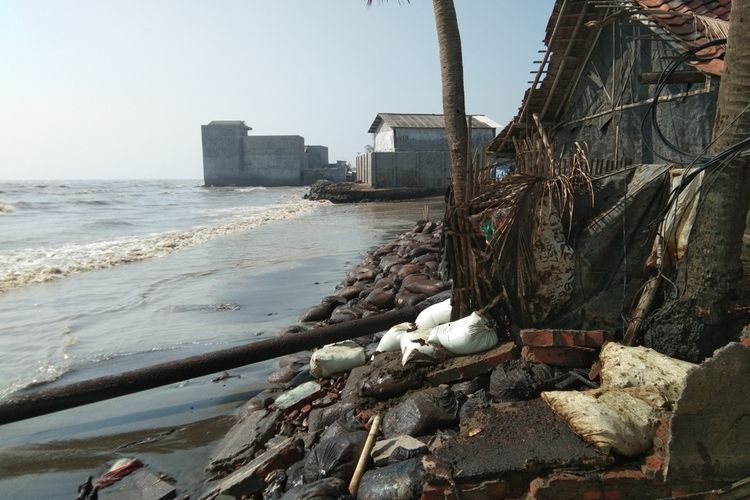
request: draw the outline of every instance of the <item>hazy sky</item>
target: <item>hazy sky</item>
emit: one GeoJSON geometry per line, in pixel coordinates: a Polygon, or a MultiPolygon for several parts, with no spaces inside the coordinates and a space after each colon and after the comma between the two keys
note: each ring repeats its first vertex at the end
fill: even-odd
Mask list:
{"type": "MultiPolygon", "coordinates": [[[[393,1],[366,8],[364,0],[0,0],[0,179],[177,178],[202,178],[200,125],[213,120],[245,120],[255,134],[295,134],[304,136],[307,144],[328,145],[330,160],[351,160],[372,141],[367,129],[378,112],[441,113],[440,75],[431,0],[414,0],[408,5],[393,1]]],[[[554,0],[455,0],[463,44],[467,112],[486,114],[503,125],[516,113],[538,54],[554,0]]]]}

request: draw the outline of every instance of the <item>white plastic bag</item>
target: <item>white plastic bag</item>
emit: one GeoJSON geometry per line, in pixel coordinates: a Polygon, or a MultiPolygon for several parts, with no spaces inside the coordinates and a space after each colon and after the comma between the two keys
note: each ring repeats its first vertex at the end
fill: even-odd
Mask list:
{"type": "Polygon", "coordinates": [[[432,358],[436,358],[437,354],[434,346],[430,345],[427,341],[430,333],[429,329],[419,329],[408,332],[404,332],[401,337],[400,346],[402,354],[402,365],[406,365],[413,358],[421,354],[432,358]]]}
{"type": "Polygon", "coordinates": [[[403,333],[415,330],[416,326],[412,323],[405,322],[396,325],[389,329],[381,339],[375,352],[392,352],[399,351],[401,348],[400,343],[403,333]]]}
{"type": "Polygon", "coordinates": [[[484,351],[493,347],[499,342],[495,332],[480,315],[475,312],[462,319],[432,328],[428,340],[432,345],[440,345],[453,354],[465,355],[484,351]]]}
{"type": "Polygon", "coordinates": [[[432,328],[449,322],[452,308],[451,303],[451,299],[446,299],[445,301],[432,305],[421,312],[416,319],[417,326],[423,328],[432,328]]]}
{"type": "Polygon", "coordinates": [[[317,378],[324,378],[336,373],[347,371],[358,366],[364,365],[366,361],[364,349],[352,341],[345,341],[340,343],[327,345],[315,351],[312,355],[310,361],[310,374],[317,378]]]}

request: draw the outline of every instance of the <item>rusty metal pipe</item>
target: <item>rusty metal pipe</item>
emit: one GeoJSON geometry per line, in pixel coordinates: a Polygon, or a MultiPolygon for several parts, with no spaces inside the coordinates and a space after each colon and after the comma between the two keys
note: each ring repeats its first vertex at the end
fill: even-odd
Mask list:
{"type": "Polygon", "coordinates": [[[22,420],[162,386],[263,361],[328,344],[375,333],[402,322],[414,321],[419,312],[436,301],[428,299],[415,306],[397,309],[367,318],[321,327],[307,331],[259,341],[249,344],[143,368],[90,380],[16,396],[0,402],[0,425],[22,420]]]}

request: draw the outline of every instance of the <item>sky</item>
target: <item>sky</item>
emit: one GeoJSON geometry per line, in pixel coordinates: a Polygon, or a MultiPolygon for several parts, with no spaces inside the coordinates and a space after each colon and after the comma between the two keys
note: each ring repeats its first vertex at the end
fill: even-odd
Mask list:
{"type": "MultiPolygon", "coordinates": [[[[429,0],[377,2],[369,9],[362,0],[0,0],[0,179],[202,179],[201,125],[214,120],[244,120],[257,135],[302,135],[307,143],[329,146],[329,161],[353,161],[373,139],[367,131],[378,112],[415,113],[442,113],[440,73],[432,4],[429,0]]],[[[467,113],[485,114],[503,126],[516,114],[538,55],[554,0],[455,0],[462,40],[467,113]]]]}

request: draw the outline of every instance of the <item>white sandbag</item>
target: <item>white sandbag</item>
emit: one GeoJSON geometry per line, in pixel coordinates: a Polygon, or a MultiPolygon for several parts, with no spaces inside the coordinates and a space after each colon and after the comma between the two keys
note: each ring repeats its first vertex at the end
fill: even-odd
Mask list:
{"type": "Polygon", "coordinates": [[[451,299],[446,299],[446,300],[428,307],[417,316],[415,323],[421,328],[432,328],[449,322],[452,308],[451,303],[451,299]]]}
{"type": "Polygon", "coordinates": [[[327,345],[313,352],[310,361],[310,374],[317,378],[324,378],[336,373],[344,372],[365,364],[366,360],[365,355],[365,350],[353,341],[345,341],[340,343],[327,345]]]}
{"type": "Polygon", "coordinates": [[[609,454],[612,449],[621,454],[630,457],[643,453],[651,448],[661,410],[667,403],[656,388],[602,388],[586,391],[555,391],[542,393],[542,397],[559,416],[564,419],[573,431],[604,454],[609,454]]]}
{"type": "Polygon", "coordinates": [[[424,355],[434,359],[437,355],[436,348],[428,343],[427,339],[430,333],[429,329],[419,328],[409,332],[404,332],[401,337],[400,346],[402,354],[402,365],[406,365],[411,360],[420,355],[424,355]]]}
{"type": "Polygon", "coordinates": [[[676,402],[683,390],[688,373],[698,366],[685,361],[672,358],[645,347],[629,347],[616,343],[611,342],[604,345],[600,355],[601,367],[601,378],[603,387],[655,387],[672,405],[676,402]]]}
{"type": "Polygon", "coordinates": [[[401,347],[400,343],[403,333],[415,330],[416,326],[412,323],[405,322],[396,325],[389,329],[381,339],[376,349],[376,352],[392,352],[399,351],[401,347]]]}
{"type": "Polygon", "coordinates": [[[440,345],[453,354],[465,355],[484,351],[493,347],[499,342],[495,332],[480,315],[475,312],[464,318],[432,328],[428,342],[434,345],[440,345]]]}

